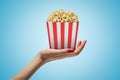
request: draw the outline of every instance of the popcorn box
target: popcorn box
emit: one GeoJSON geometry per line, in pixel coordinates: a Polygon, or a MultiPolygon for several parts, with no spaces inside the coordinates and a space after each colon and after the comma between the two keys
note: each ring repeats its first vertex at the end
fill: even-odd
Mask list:
{"type": "Polygon", "coordinates": [[[77,39],[78,31],[79,22],[46,22],[48,35],[49,47],[52,49],[63,49],[68,48],[75,49],[76,47],[76,43],[77,39]]]}

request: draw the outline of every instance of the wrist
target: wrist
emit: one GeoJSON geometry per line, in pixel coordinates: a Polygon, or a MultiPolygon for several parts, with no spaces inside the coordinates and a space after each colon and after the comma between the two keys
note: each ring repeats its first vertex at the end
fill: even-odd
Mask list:
{"type": "Polygon", "coordinates": [[[42,56],[41,52],[35,57],[41,66],[46,63],[42,58],[42,56]]]}

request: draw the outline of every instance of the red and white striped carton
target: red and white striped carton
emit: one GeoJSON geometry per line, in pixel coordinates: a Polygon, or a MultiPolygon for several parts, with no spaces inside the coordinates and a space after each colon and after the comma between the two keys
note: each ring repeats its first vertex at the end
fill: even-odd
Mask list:
{"type": "Polygon", "coordinates": [[[55,49],[63,49],[68,48],[75,49],[76,48],[76,44],[78,31],[79,22],[46,22],[47,26],[48,38],[50,48],[55,49]]]}

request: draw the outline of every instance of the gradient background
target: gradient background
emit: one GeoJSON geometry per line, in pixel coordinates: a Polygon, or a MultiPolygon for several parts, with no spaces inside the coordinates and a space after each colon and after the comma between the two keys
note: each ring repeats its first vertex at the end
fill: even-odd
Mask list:
{"type": "Polygon", "coordinates": [[[0,80],[8,80],[17,73],[28,63],[36,56],[39,51],[43,49],[48,48],[48,42],[46,26],[46,21],[48,14],[54,11],[61,9],[69,10],[75,12],[79,17],[80,23],[78,40],[82,40],[87,39],[87,43],[84,49],[80,55],[76,57],[55,61],[48,63],[43,66],[32,76],[30,80],[120,80],[120,1],[118,0],[30,0],[0,0],[0,80]]]}

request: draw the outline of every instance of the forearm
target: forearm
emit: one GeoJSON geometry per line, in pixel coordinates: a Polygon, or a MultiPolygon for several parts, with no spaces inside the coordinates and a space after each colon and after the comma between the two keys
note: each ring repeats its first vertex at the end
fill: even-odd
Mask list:
{"type": "Polygon", "coordinates": [[[12,78],[12,80],[28,80],[38,68],[44,64],[44,63],[40,57],[41,56],[36,56],[33,60],[20,71],[17,75],[12,78]]]}

